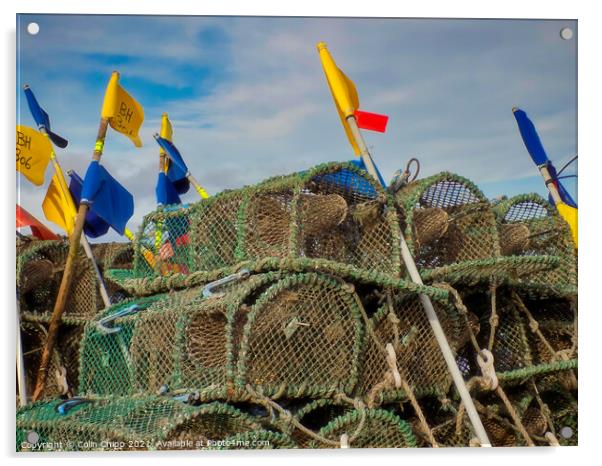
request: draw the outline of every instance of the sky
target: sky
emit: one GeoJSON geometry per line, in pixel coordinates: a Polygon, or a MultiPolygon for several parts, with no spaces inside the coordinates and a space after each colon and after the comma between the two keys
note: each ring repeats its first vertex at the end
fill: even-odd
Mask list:
{"type": "MultiPolygon", "coordinates": [[[[325,41],[338,66],[356,83],[361,109],[390,116],[386,134],[363,133],[377,165],[386,181],[413,156],[421,161],[421,177],[448,170],[475,181],[488,198],[532,192],[547,196],[546,189],[522,142],[511,110],[514,105],[525,110],[536,126],[550,159],[560,168],[577,153],[577,21],[567,20],[502,20],[323,18],[35,15],[17,16],[17,124],[35,126],[21,88],[28,83],[51,118],[53,130],[69,140],[68,149],[56,151],[62,167],[83,175],[91,159],[105,87],[113,70],[121,72],[120,84],[144,107],[145,119],[140,133],[144,147],[136,149],[128,138],[109,129],[102,164],[135,196],[135,212],[128,226],[136,232],[144,215],[156,208],[155,189],[158,167],[158,146],[151,135],[159,131],[161,114],[167,111],[174,128],[174,141],[195,177],[210,194],[255,183],[269,176],[299,171],[323,162],[349,160],[354,157],[336,112],[316,50],[318,41],[325,41]],[[562,40],[559,30],[570,26],[574,34],[571,40],[562,40]],[[31,21],[39,24],[39,34],[29,35],[26,28],[31,21]]],[[[41,220],[45,219],[40,206],[51,178],[49,167],[44,187],[35,187],[17,173],[17,202],[41,220]]],[[[182,196],[183,202],[197,202],[198,196],[193,190],[182,196]]],[[[96,241],[123,240],[113,232],[96,241]]],[[[576,195],[576,182],[568,179],[567,188],[576,195]]],[[[572,164],[564,173],[576,174],[577,164],[572,164]]],[[[59,228],[46,222],[57,233],[59,228]]]]}

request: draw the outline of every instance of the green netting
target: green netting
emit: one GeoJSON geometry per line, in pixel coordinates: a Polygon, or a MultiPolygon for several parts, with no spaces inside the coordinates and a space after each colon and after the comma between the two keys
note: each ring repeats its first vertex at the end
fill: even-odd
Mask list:
{"type": "Polygon", "coordinates": [[[396,193],[396,199],[406,213],[406,227],[404,233],[423,279],[453,283],[475,284],[481,282],[488,282],[493,277],[503,280],[516,279],[556,265],[558,259],[552,255],[546,255],[543,251],[537,256],[504,258],[500,257],[500,248],[495,216],[488,201],[480,190],[471,181],[454,174],[444,172],[408,184],[396,193]]]}
{"type": "Polygon", "coordinates": [[[247,383],[264,394],[296,397],[307,396],[323,396],[337,391],[351,393],[357,384],[363,355],[364,326],[354,288],[339,280],[320,274],[289,274],[269,273],[253,276],[245,281],[232,285],[217,296],[204,298],[200,288],[123,302],[106,310],[87,326],[82,345],[79,389],[82,394],[114,394],[153,393],[166,385],[172,390],[199,390],[202,397],[233,397],[229,390],[244,391],[247,383]],[[107,334],[97,328],[97,321],[136,303],[140,312],[114,320],[120,331],[107,334]]]}
{"type": "MultiPolygon", "coordinates": [[[[449,391],[451,379],[439,348],[432,334],[431,328],[423,308],[417,295],[403,295],[397,294],[392,297],[392,310],[386,304],[371,318],[370,323],[374,331],[375,338],[367,338],[364,354],[363,369],[358,393],[369,395],[379,402],[389,401],[397,399],[407,399],[407,394],[390,387],[380,391],[377,386],[383,382],[386,373],[389,369],[385,354],[381,349],[388,343],[393,344],[397,359],[397,367],[402,377],[406,379],[414,394],[419,397],[429,394],[443,395],[449,391]]],[[[464,335],[463,322],[454,307],[444,300],[432,300],[441,324],[454,351],[464,344],[464,335]]]]}
{"type": "MultiPolygon", "coordinates": [[[[549,445],[549,431],[563,444],[577,443],[577,406],[576,257],[567,226],[544,200],[528,194],[491,207],[478,188],[464,178],[447,173],[414,182],[392,196],[351,164],[333,163],[218,195],[189,206],[166,206],[146,216],[136,243],[95,245],[94,251],[116,304],[102,311],[94,277],[88,261],[80,252],[76,280],[52,358],[44,401],[20,410],[17,416],[17,449],[37,449],[24,443],[33,430],[44,445],[37,450],[329,448],[338,447],[347,438],[351,447],[469,446],[475,437],[419,299],[419,292],[429,295],[494,446],[549,445]],[[433,285],[419,286],[405,280],[398,244],[403,230],[424,279],[433,285]],[[477,361],[478,350],[491,348],[500,391],[492,390],[477,361]],[[56,411],[59,397],[84,396],[92,400],[61,414],[56,411]],[[239,278],[214,290],[208,283],[235,274],[239,278]],[[573,433],[565,438],[560,431],[568,426],[573,433]]],[[[67,251],[66,242],[18,241],[18,277],[27,382],[32,387],[67,251]]]]}
{"type": "Polygon", "coordinates": [[[577,276],[576,253],[569,226],[560,216],[555,208],[537,194],[526,194],[514,197],[497,205],[494,209],[498,219],[498,227],[500,231],[501,249],[505,255],[515,257],[531,257],[541,255],[556,256],[560,260],[556,266],[521,278],[518,284],[534,296],[548,296],[552,295],[569,296],[577,294],[577,276]]]}
{"type": "Polygon", "coordinates": [[[70,451],[113,450],[202,449],[211,448],[214,443],[236,435],[259,430],[260,426],[253,418],[225,403],[215,402],[195,406],[167,397],[148,396],[134,397],[86,398],[84,402],[69,408],[63,400],[34,404],[19,411],[17,415],[17,451],[70,451]]]}
{"type": "MultiPolygon", "coordinates": [[[[330,440],[339,441],[344,433],[349,437],[349,447],[354,448],[404,448],[416,446],[416,440],[410,425],[405,421],[388,411],[379,409],[364,409],[362,410],[354,410],[336,418],[320,429],[318,434],[330,440]]],[[[329,445],[325,445],[318,440],[310,442],[310,448],[333,448],[329,445]]]]}
{"type": "MultiPolygon", "coordinates": [[[[64,241],[35,241],[25,250],[17,256],[17,288],[19,295],[19,303],[22,319],[31,321],[48,322],[50,318],[62,276],[68,251],[68,243],[64,241]]],[[[82,323],[94,316],[103,305],[99,294],[95,272],[92,265],[85,255],[81,247],[74,268],[72,285],[67,300],[63,317],[63,321],[69,323],[82,323]]]]}
{"type": "Polygon", "coordinates": [[[167,290],[170,286],[189,286],[184,277],[205,272],[206,281],[231,273],[230,268],[243,263],[247,268],[280,260],[296,261],[298,269],[335,268],[340,276],[354,273],[375,274],[398,280],[402,273],[399,250],[399,228],[393,201],[365,172],[348,163],[330,163],[299,173],[270,179],[255,186],[222,193],[184,208],[163,208],[145,217],[137,243],[133,269],[129,272],[111,271],[107,278],[123,285],[130,291],[144,294],[153,278],[170,277],[170,280],[156,281],[152,292],[167,290]]]}

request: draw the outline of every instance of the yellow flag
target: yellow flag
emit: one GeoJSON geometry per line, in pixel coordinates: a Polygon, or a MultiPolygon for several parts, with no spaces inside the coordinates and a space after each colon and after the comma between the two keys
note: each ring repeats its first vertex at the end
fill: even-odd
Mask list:
{"type": "MultiPolygon", "coordinates": [[[[163,113],[162,116],[161,124],[160,137],[165,139],[173,143],[173,129],[167,113],[163,113]]],[[[167,172],[169,162],[169,158],[166,158],[165,168],[165,172],[167,172]]],[[[160,147],[160,155],[166,155],[166,153],[162,147],[160,147]]]]}
{"type": "Polygon", "coordinates": [[[578,210],[564,203],[558,202],[556,206],[559,213],[568,224],[570,228],[573,240],[576,248],[578,247],[578,210]]]}
{"type": "Polygon", "coordinates": [[[330,54],[325,43],[320,41],[317,46],[318,51],[324,72],[340,118],[348,139],[356,155],[360,155],[360,151],[353,137],[346,119],[349,116],[354,115],[355,111],[359,108],[359,99],[355,85],[337,66],[330,54]]]}
{"type": "Polygon", "coordinates": [[[38,186],[44,184],[45,172],[53,150],[50,142],[47,137],[38,131],[29,127],[17,125],[16,130],[16,170],[22,173],[29,181],[38,186]]]}
{"type": "Polygon", "coordinates": [[[64,230],[70,235],[73,231],[76,212],[74,204],[65,182],[56,172],[53,176],[42,205],[42,208],[46,218],[64,230]]]}
{"type": "Polygon", "coordinates": [[[101,117],[108,119],[110,126],[115,130],[125,135],[132,140],[136,147],[141,147],[142,143],[139,137],[138,132],[144,119],[144,112],[142,106],[119,85],[119,72],[113,72],[106,90],[101,113],[101,117]]]}

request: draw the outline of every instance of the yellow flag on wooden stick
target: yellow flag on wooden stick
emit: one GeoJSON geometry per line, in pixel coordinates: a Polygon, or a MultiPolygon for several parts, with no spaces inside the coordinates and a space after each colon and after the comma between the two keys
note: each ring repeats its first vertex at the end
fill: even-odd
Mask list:
{"type": "MultiPolygon", "coordinates": [[[[160,134],[161,137],[173,143],[173,129],[167,113],[163,113],[162,116],[160,134]]],[[[169,160],[167,157],[164,169],[165,173],[167,173],[169,160]]],[[[165,150],[160,146],[160,155],[166,155],[165,150]]]]}
{"type": "Polygon", "coordinates": [[[50,142],[47,137],[35,129],[25,126],[16,125],[16,170],[22,173],[29,181],[38,186],[44,184],[45,172],[53,150],[50,142]]]}
{"type": "Polygon", "coordinates": [[[106,90],[101,113],[101,117],[107,119],[111,127],[115,130],[125,135],[133,142],[136,147],[141,147],[142,143],[138,134],[140,128],[144,119],[144,112],[142,106],[129,94],[119,85],[119,72],[113,72],[106,90]]]}
{"type": "Polygon", "coordinates": [[[352,134],[346,119],[349,116],[354,115],[359,106],[359,99],[355,85],[337,66],[330,54],[325,43],[320,41],[317,47],[322,66],[340,118],[348,139],[356,155],[360,155],[360,151],[352,134]]]}
{"type": "Polygon", "coordinates": [[[74,228],[74,224],[76,213],[75,207],[69,191],[64,180],[56,172],[53,176],[42,205],[43,212],[48,220],[54,223],[65,231],[70,236],[74,228]]]}

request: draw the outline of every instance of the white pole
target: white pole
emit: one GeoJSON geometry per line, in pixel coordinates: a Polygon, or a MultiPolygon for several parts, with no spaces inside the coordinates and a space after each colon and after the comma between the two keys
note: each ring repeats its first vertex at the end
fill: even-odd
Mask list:
{"type": "MultiPolygon", "coordinates": [[[[420,293],[419,297],[448,368],[454,383],[463,403],[476,435],[482,447],[492,447],[488,437],[455,359],[452,351],[429,296],[420,293]]],[[[368,172],[375,180],[379,180],[375,166],[358,126],[354,115],[350,115],[346,119],[368,172]]],[[[423,282],[402,232],[400,242],[402,258],[412,282],[423,286],[423,282]]]]}
{"type": "Polygon", "coordinates": [[[19,296],[17,290],[16,299],[16,321],[17,325],[16,346],[16,365],[18,385],[19,395],[19,403],[21,407],[27,406],[27,395],[25,371],[23,348],[21,338],[20,310],[19,301],[19,296]]]}

